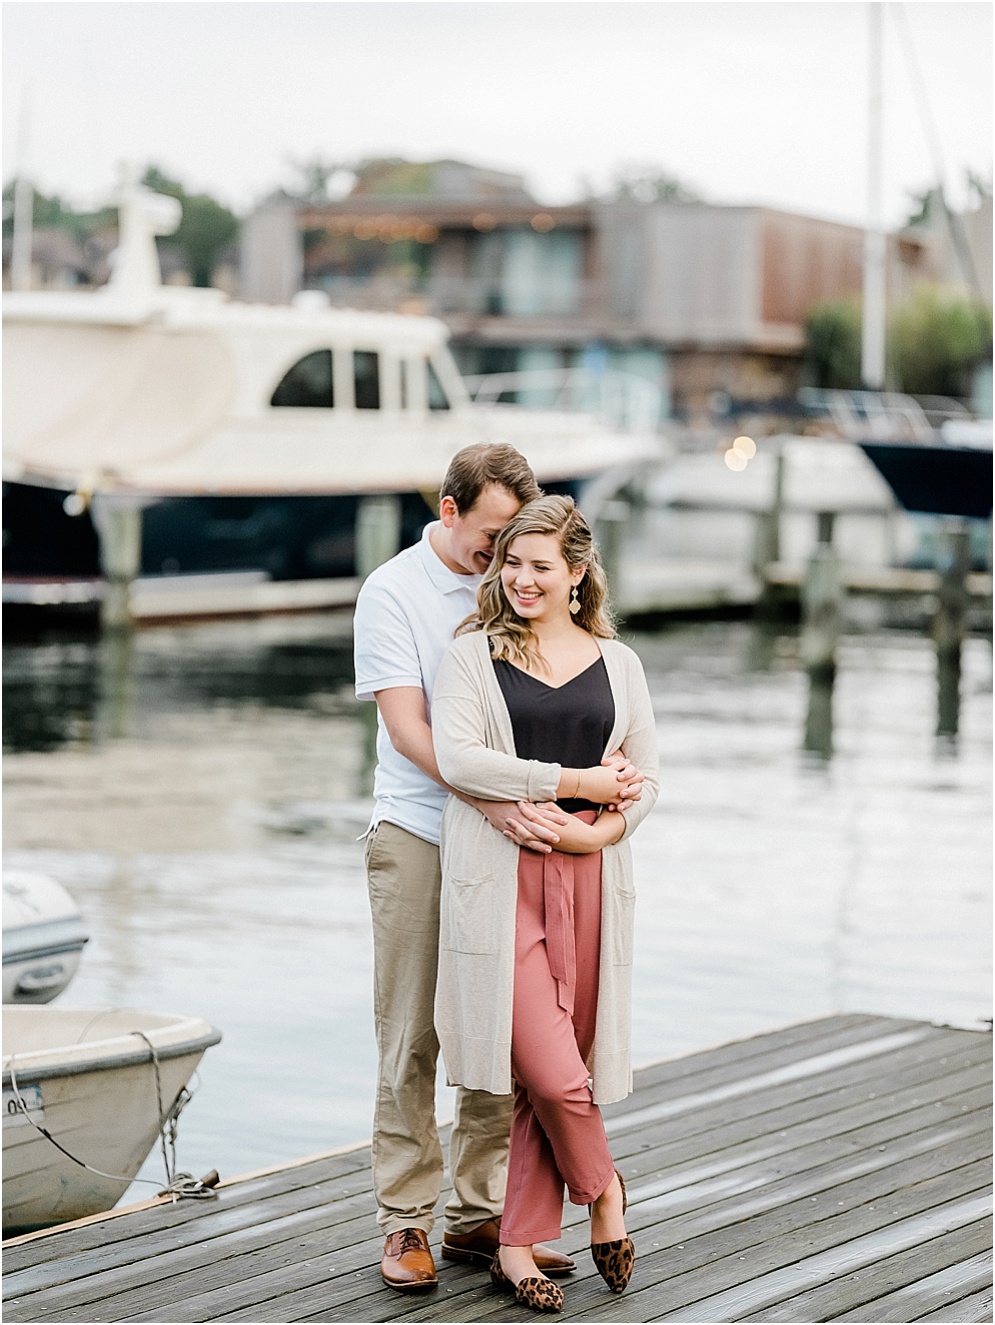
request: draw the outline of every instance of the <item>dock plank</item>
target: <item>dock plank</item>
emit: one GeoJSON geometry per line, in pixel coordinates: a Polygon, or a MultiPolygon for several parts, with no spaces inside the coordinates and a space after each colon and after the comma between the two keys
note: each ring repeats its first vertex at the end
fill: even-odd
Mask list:
{"type": "MultiPolygon", "coordinates": [[[[66,1255],[105,1248],[112,1243],[138,1241],[150,1234],[160,1236],[164,1228],[176,1228],[190,1221],[221,1217],[236,1207],[275,1199],[285,1193],[304,1192],[318,1181],[341,1179],[345,1184],[355,1173],[365,1177],[371,1164],[368,1145],[345,1156],[334,1154],[313,1159],[309,1164],[280,1170],[268,1175],[223,1183],[217,1191],[221,1200],[201,1203],[168,1201],[138,1209],[123,1216],[67,1227],[58,1234],[66,1255]]],[[[47,1242],[51,1232],[27,1240],[11,1239],[3,1243],[6,1262],[18,1268],[51,1262],[51,1257],[47,1242]]]]}
{"type": "Polygon", "coordinates": [[[993,1317],[993,1291],[990,1287],[982,1291],[971,1295],[954,1303],[950,1303],[918,1317],[917,1320],[936,1322],[960,1322],[966,1325],[970,1322],[991,1322],[993,1317]]]}
{"type": "MultiPolygon", "coordinates": [[[[697,1256],[707,1261],[709,1252],[705,1243],[696,1244],[693,1240],[697,1234],[732,1224],[742,1245],[748,1249],[754,1241],[813,1217],[812,1211],[799,1202],[798,1209],[783,1215],[778,1207],[776,1193],[771,1196],[772,1216],[767,1222],[757,1218],[755,1210],[726,1209],[723,1202],[718,1203],[696,1221],[673,1220],[670,1227],[663,1226],[640,1228],[632,1220],[632,1230],[643,1257],[662,1244],[678,1256],[683,1264],[689,1264],[697,1256]]],[[[894,1165],[862,1188],[855,1186],[846,1193],[848,1207],[894,1190],[896,1183],[912,1178],[915,1173],[902,1173],[900,1166],[894,1165]]],[[[293,1300],[270,1301],[267,1309],[279,1311],[274,1318],[282,1320],[305,1316],[313,1294],[296,1294],[293,1300]]],[[[576,1236],[565,1239],[564,1248],[576,1256],[583,1269],[588,1260],[583,1238],[585,1226],[577,1229],[576,1236]]],[[[356,1309],[356,1287],[338,1303],[326,1290],[322,1298],[325,1304],[347,1312],[356,1309]]],[[[434,1303],[422,1309],[416,1307],[414,1316],[392,1314],[392,1318],[433,1318],[439,1311],[434,1303]]],[[[587,1267],[595,1297],[601,1298],[601,1282],[592,1276],[588,1262],[587,1267]]],[[[369,1292],[377,1295],[380,1291],[378,1279],[372,1275],[367,1286],[369,1292]]],[[[941,1155],[932,1167],[942,1169],[944,1160],[941,1155]]],[[[575,1288],[571,1288],[572,1306],[577,1307],[575,1288]]],[[[241,1313],[235,1318],[250,1319],[248,1315],[241,1313]]],[[[833,1204],[835,1211],[844,1202],[838,1201],[833,1204]]],[[[573,1277],[570,1284],[575,1285],[579,1280],[573,1277]]]]}
{"type": "MultiPolygon", "coordinates": [[[[661,1240],[670,1246],[686,1241],[697,1231],[745,1220],[755,1236],[762,1236],[776,1227],[773,1221],[769,1227],[751,1221],[763,1206],[751,1192],[738,1207],[735,1201],[720,1200],[691,1218],[681,1216],[662,1223],[650,1223],[644,1215],[629,1222],[642,1247],[641,1229],[654,1236],[654,1246],[661,1240]]],[[[904,1164],[891,1164],[865,1182],[862,1188],[855,1185],[845,1192],[846,1204],[854,1204],[882,1193],[888,1193],[901,1183],[944,1171],[950,1159],[950,1151],[931,1145],[931,1137],[923,1140],[923,1154],[904,1164]]],[[[587,1222],[577,1218],[574,1230],[568,1228],[564,1248],[583,1260],[586,1254],[583,1242],[587,1222]]],[[[279,1319],[293,1319],[295,1315],[304,1315],[310,1295],[304,1294],[293,1301],[280,1303],[279,1319]]],[[[817,1190],[825,1190],[832,1166],[826,1165],[822,1172],[814,1170],[813,1187],[817,1190]]],[[[977,1127],[977,1143],[983,1150],[988,1145],[990,1129],[986,1118],[977,1127]]],[[[782,1193],[773,1189],[766,1203],[771,1207],[779,1207],[782,1193]]],[[[633,1195],[632,1214],[644,1210],[633,1195]]],[[[375,1274],[370,1281],[372,1292],[380,1292],[375,1274]]],[[[356,1296],[354,1287],[346,1296],[346,1306],[356,1296]]],[[[785,1221],[790,1226],[796,1216],[790,1211],[785,1221]]],[[[875,1152],[877,1164],[883,1163],[879,1153],[875,1152]]],[[[805,1209],[806,1218],[811,1218],[811,1210],[805,1209]]],[[[844,1203],[841,1197],[836,1206],[844,1203]]]]}
{"type": "MultiPolygon", "coordinates": [[[[925,1230],[948,1231],[980,1217],[991,1207],[976,1183],[986,1181],[983,1173],[963,1182],[939,1180],[921,1185],[924,1190],[904,1200],[842,1212],[816,1224],[807,1223],[765,1241],[757,1229],[732,1238],[725,1231],[686,1242],[680,1259],[669,1250],[642,1254],[624,1300],[607,1299],[599,1279],[591,1277],[571,1289],[571,1307],[588,1320],[651,1320],[668,1318],[706,1321],[739,1320],[748,1312],[812,1286],[813,1276],[868,1263],[884,1254],[881,1248],[898,1249],[925,1230]]],[[[496,1307],[476,1313],[474,1320],[494,1320],[496,1307]]],[[[430,1309],[409,1319],[432,1319],[430,1309]]]]}
{"type": "MultiPolygon", "coordinates": [[[[588,1256],[586,1212],[567,1207],[562,1248],[578,1258],[578,1272],[570,1278],[564,1320],[974,1320],[990,1315],[991,1035],[856,1013],[788,1027],[638,1070],[633,1095],[605,1111],[612,1149],[630,1191],[629,1226],[637,1245],[638,1265],[628,1292],[619,1299],[608,1295],[588,1256]]],[[[388,1292],[379,1279],[380,1244],[366,1145],[227,1183],[213,1202],[158,1205],[4,1244],[6,1316],[11,1321],[521,1321],[525,1314],[510,1296],[493,1291],[485,1272],[440,1260],[439,1290],[414,1297],[388,1292]]]]}
{"type": "MultiPolygon", "coordinates": [[[[369,1162],[365,1151],[346,1157],[337,1157],[322,1165],[320,1177],[310,1167],[245,1183],[221,1209],[209,1206],[197,1210],[183,1205],[170,1208],[168,1222],[179,1230],[171,1236],[160,1229],[156,1248],[179,1246],[192,1238],[202,1241],[233,1228],[278,1217],[280,1210],[264,1211],[258,1201],[238,1214],[230,1205],[254,1196],[295,1211],[308,1204],[318,1205],[328,1198],[320,1188],[335,1176],[358,1178],[355,1190],[369,1190],[369,1162]],[[197,1215],[197,1229],[183,1231],[182,1225],[191,1223],[197,1215]]],[[[123,1220],[108,1228],[120,1246],[97,1245],[94,1256],[72,1255],[67,1241],[66,1252],[55,1265],[45,1264],[37,1281],[26,1275],[23,1283],[31,1288],[58,1281],[51,1276],[61,1273],[65,1279],[74,1281],[100,1267],[125,1263],[136,1256],[147,1226],[161,1223],[161,1212],[155,1209],[128,1218],[135,1221],[134,1236],[128,1240],[123,1220]]],[[[897,1088],[908,1084],[908,1071],[925,1079],[985,1057],[969,1037],[966,1045],[945,1052],[938,1063],[924,1058],[941,1052],[942,1047],[926,1044],[920,1051],[914,1046],[892,1055],[892,1085],[897,1088]]],[[[727,1110],[721,1101],[709,1109],[684,1111],[688,1121],[674,1121],[669,1131],[673,1144],[685,1143],[692,1134],[707,1131],[707,1123],[728,1124],[727,1110]]],[[[768,1111],[809,1090],[817,1095],[826,1087],[808,1073],[802,1082],[783,1087],[794,1096],[771,1090],[740,1106],[745,1119],[754,1110],[768,1111]]],[[[858,1098],[860,1080],[877,1075],[877,1066],[866,1058],[846,1075],[839,1071],[833,1079],[838,1088],[834,1101],[840,1108],[858,1098]],[[847,1094],[843,1084],[856,1084],[857,1094],[847,1094]]],[[[9,1270],[18,1269],[41,1255],[38,1241],[10,1249],[9,1270]]],[[[615,1149],[621,1158],[633,1149],[618,1129],[629,1118],[608,1118],[609,1134],[619,1136],[615,1149]]],[[[67,1230],[66,1239],[87,1245],[99,1238],[99,1225],[74,1233],[67,1230]]],[[[826,1107],[817,1097],[808,1105],[807,1112],[822,1114],[826,1107]]],[[[340,1182],[338,1196],[348,1195],[351,1186],[340,1182]]],[[[728,1148],[731,1137],[727,1130],[721,1141],[728,1148]]],[[[705,1079],[693,1078],[700,1088],[709,1084],[705,1079]]],[[[796,1117],[785,1115],[781,1123],[794,1121],[796,1117]]]]}
{"type": "MultiPolygon", "coordinates": [[[[839,1315],[834,1319],[870,1322],[902,1322],[919,1319],[923,1310],[933,1309],[938,1298],[947,1299],[951,1304],[990,1285],[992,1280],[991,1224],[988,1220],[967,1229],[936,1239],[925,1248],[902,1254],[875,1267],[872,1275],[854,1275],[852,1284],[842,1285],[848,1296],[879,1291],[893,1277],[904,1285],[895,1291],[872,1297],[859,1307],[839,1315]],[[931,1264],[950,1262],[913,1283],[904,1282],[909,1269],[904,1262],[908,1256],[920,1257],[925,1251],[931,1264]],[[970,1254],[974,1247],[979,1248],[974,1255],[970,1254]]],[[[916,1272],[923,1274],[921,1261],[916,1272]]]]}
{"type": "MultiPolygon", "coordinates": [[[[200,1222],[204,1227],[204,1236],[188,1256],[174,1256],[163,1262],[162,1250],[190,1243],[193,1231],[189,1225],[179,1230],[179,1237],[165,1233],[157,1239],[153,1261],[133,1265],[131,1279],[145,1286],[164,1273],[188,1273],[199,1265],[233,1251],[247,1251],[249,1242],[256,1248],[295,1237],[311,1228],[322,1228],[336,1220],[340,1221],[356,1212],[367,1213],[372,1209],[372,1195],[367,1173],[355,1198],[338,1200],[329,1208],[327,1184],[318,1184],[304,1192],[285,1194],[278,1198],[280,1208],[263,1211],[258,1203],[244,1211],[250,1222],[240,1219],[239,1224],[245,1231],[245,1238],[229,1232],[229,1212],[222,1211],[223,1225],[218,1229],[218,1219],[207,1215],[200,1222]],[[308,1210],[292,1207],[289,1216],[286,1212],[292,1199],[312,1207],[308,1210]]],[[[54,1283],[57,1275],[71,1286],[72,1299],[78,1304],[88,1298],[89,1292],[85,1276],[98,1270],[125,1265],[137,1255],[145,1243],[141,1241],[134,1247],[116,1245],[103,1254],[95,1253],[65,1257],[55,1266],[40,1266],[30,1270],[15,1271],[11,1281],[22,1292],[54,1283]]],[[[901,1124],[902,1130],[911,1130],[919,1145],[928,1144],[932,1148],[954,1135],[949,1129],[937,1132],[938,1115],[927,1113],[924,1120],[907,1120],[901,1124]]],[[[658,1217],[661,1205],[660,1193],[633,1180],[631,1165],[627,1174],[634,1200],[658,1217]]],[[[673,1176],[667,1184],[671,1190],[676,1187],[685,1206],[697,1187],[686,1172],[673,1176]]],[[[744,1179],[724,1171],[710,1186],[728,1195],[732,1187],[743,1188],[744,1179]]],[[[759,1175],[745,1186],[769,1183],[771,1173],[761,1164],[759,1175]]],[[[900,1136],[887,1153],[892,1159],[900,1157],[902,1140],[900,1136]]],[[[948,1068],[964,1062],[964,1055],[947,1054],[948,1068]]],[[[115,1275],[114,1284],[119,1291],[127,1286],[127,1275],[115,1275]]],[[[797,1161],[789,1149],[782,1161],[789,1167],[797,1161]]],[[[657,1161],[660,1156],[640,1152],[640,1159],[657,1161]]],[[[881,1151],[873,1151],[876,1165],[882,1164],[881,1151]]],[[[824,1149],[814,1153],[821,1160],[825,1159],[824,1149]]],[[[706,1180],[702,1190],[706,1196],[710,1185],[706,1180]]],[[[987,1127],[987,1120],[983,1118],[976,1126],[987,1127]]],[[[822,1119],[831,1119],[833,1114],[821,1114],[822,1119]]],[[[339,1192],[340,1198],[347,1198],[349,1192],[339,1192]]],[[[947,1078],[948,1089],[956,1078],[947,1078]]],[[[971,1138],[970,1144],[975,1147],[979,1143],[971,1138]]],[[[836,1181],[841,1179],[837,1168],[836,1181]]]]}
{"type": "MultiPolygon", "coordinates": [[[[703,1078],[717,1065],[722,1068],[743,1058],[765,1056],[771,1065],[811,1055],[816,1045],[832,1048],[849,1042],[881,1036],[880,1019],[858,1014],[823,1019],[815,1032],[809,1023],[787,1027],[764,1036],[762,1046],[755,1036],[684,1058],[665,1060],[642,1071],[648,1082],[674,1079],[699,1078],[699,1089],[713,1084],[703,1078]]],[[[68,1252],[70,1245],[79,1250],[105,1247],[109,1242],[143,1237],[147,1230],[161,1228],[161,1207],[129,1215],[127,1220],[68,1229],[60,1235],[68,1252]]],[[[226,1208],[259,1196],[265,1199],[307,1187],[314,1179],[300,1166],[289,1167],[274,1174],[238,1182],[237,1192],[223,1184],[226,1208]]],[[[370,1169],[368,1152],[335,1155],[312,1162],[327,1166],[327,1177],[370,1169]]],[[[39,1241],[9,1241],[7,1250],[18,1267],[50,1259],[39,1241]]],[[[170,1224],[177,1224],[212,1213],[186,1204],[170,1207],[170,1224]]],[[[623,1104],[607,1109],[606,1116],[623,1111],[623,1104]]],[[[888,1024],[899,1029],[916,1023],[895,1022],[888,1024]]]]}

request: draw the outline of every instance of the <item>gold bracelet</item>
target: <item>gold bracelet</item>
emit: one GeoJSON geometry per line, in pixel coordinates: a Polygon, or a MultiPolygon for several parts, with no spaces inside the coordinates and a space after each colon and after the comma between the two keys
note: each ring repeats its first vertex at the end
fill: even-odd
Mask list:
{"type": "Polygon", "coordinates": [[[582,771],[578,769],[577,778],[577,783],[573,798],[574,799],[579,799],[580,795],[582,776],[582,771]]]}

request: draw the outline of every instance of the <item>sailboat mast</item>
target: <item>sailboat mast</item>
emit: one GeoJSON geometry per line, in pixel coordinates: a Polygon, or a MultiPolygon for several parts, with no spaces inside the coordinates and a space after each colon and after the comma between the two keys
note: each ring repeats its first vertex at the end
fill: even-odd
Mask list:
{"type": "Polygon", "coordinates": [[[885,240],[881,216],[882,147],[883,5],[879,0],[871,0],[868,6],[869,32],[869,59],[867,217],[864,236],[861,376],[864,389],[879,391],[885,386],[885,240]]]}
{"type": "Polygon", "coordinates": [[[17,291],[30,290],[31,281],[32,236],[33,222],[33,188],[27,176],[28,139],[29,133],[30,95],[26,92],[22,101],[18,138],[18,167],[13,200],[13,230],[10,268],[11,288],[17,291]]]}

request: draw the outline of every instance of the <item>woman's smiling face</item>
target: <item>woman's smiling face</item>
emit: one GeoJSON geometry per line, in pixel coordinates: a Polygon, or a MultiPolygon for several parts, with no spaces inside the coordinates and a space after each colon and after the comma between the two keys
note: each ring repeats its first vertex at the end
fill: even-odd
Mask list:
{"type": "Polygon", "coordinates": [[[570,590],[582,580],[586,568],[582,566],[571,569],[564,558],[557,538],[553,535],[522,534],[510,542],[500,574],[505,594],[518,616],[531,622],[550,621],[563,614],[569,615],[570,590]]]}

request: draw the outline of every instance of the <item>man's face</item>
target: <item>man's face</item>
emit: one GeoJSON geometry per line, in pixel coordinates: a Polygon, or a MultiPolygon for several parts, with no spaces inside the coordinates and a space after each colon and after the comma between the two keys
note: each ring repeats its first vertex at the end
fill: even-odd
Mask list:
{"type": "Polygon", "coordinates": [[[440,517],[444,526],[450,531],[448,551],[452,560],[467,574],[484,574],[492,561],[495,541],[499,533],[518,511],[521,504],[515,496],[498,484],[488,484],[482,490],[474,506],[460,515],[452,498],[444,497],[440,504],[440,517]]]}

